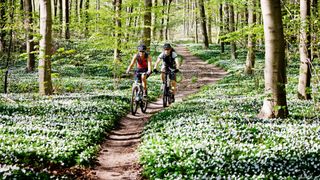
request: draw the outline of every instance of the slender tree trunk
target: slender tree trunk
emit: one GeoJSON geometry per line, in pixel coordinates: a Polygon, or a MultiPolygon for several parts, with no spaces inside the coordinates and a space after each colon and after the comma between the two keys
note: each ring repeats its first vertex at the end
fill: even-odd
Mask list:
{"type": "Polygon", "coordinates": [[[286,78],[286,71],[285,54],[284,50],[285,46],[284,40],[283,29],[280,0],[261,0],[261,4],[264,24],[265,44],[265,70],[264,74],[265,78],[265,91],[266,97],[264,101],[263,106],[258,117],[263,118],[284,118],[288,115],[288,111],[286,99],[286,90],[285,86],[286,78]]]}
{"type": "Polygon", "coordinates": [[[212,13],[210,10],[207,17],[209,18],[207,18],[208,20],[208,43],[211,44],[212,44],[212,13]]]}
{"type": "Polygon", "coordinates": [[[310,0],[300,0],[300,17],[301,15],[300,44],[299,48],[300,56],[300,71],[298,89],[298,98],[301,99],[307,99],[305,100],[311,99],[311,88],[310,84],[311,80],[311,50],[310,46],[311,40],[310,29],[311,31],[310,24],[310,0]]]}
{"type": "Polygon", "coordinates": [[[209,43],[207,30],[206,17],[205,11],[204,4],[203,0],[199,0],[200,17],[200,23],[201,25],[203,38],[204,48],[207,49],[209,48],[209,43]]]}
{"type": "MultiPolygon", "coordinates": [[[[58,2],[58,0],[54,0],[54,15],[55,19],[57,16],[58,2]]],[[[30,4],[31,4],[31,3],[30,2],[30,4]]]]}
{"type": "MultiPolygon", "coordinates": [[[[132,20],[133,6],[129,7],[127,7],[127,14],[129,14],[129,17],[127,18],[126,25],[128,27],[133,27],[131,26],[132,24],[132,20]]],[[[130,31],[127,31],[126,30],[125,35],[126,42],[129,42],[130,31]]]]}
{"type": "Polygon", "coordinates": [[[27,65],[27,69],[26,67],[27,72],[31,72],[34,71],[35,65],[35,56],[33,52],[34,50],[33,34],[32,36],[33,31],[31,27],[33,22],[32,13],[32,1],[30,0],[24,0],[24,8],[25,16],[24,23],[26,31],[26,48],[28,56],[27,65]]]}
{"type": "Polygon", "coordinates": [[[89,4],[90,4],[89,0],[86,0],[85,5],[85,31],[84,35],[85,33],[85,37],[86,39],[89,35],[89,25],[88,27],[89,19],[89,4]]]}
{"type": "Polygon", "coordinates": [[[96,0],[96,17],[95,30],[97,33],[98,29],[98,24],[100,16],[99,12],[100,10],[100,0],[96,0]]]}
{"type": "Polygon", "coordinates": [[[121,10],[122,0],[114,0],[115,12],[115,43],[114,56],[114,60],[121,61],[120,53],[121,53],[120,49],[121,43],[121,35],[120,31],[121,27],[121,10]]]}
{"type": "MultiPolygon", "coordinates": [[[[9,70],[10,66],[11,54],[13,43],[13,28],[14,27],[10,26],[9,35],[10,39],[9,40],[9,44],[7,52],[7,57],[5,69],[4,78],[4,93],[8,93],[8,82],[9,70]]],[[[9,2],[9,6],[8,10],[11,6],[10,13],[10,24],[13,24],[14,20],[14,13],[15,11],[14,0],[12,0],[9,2]]]]}
{"type": "Polygon", "coordinates": [[[197,3],[195,0],[194,5],[194,10],[195,24],[195,43],[199,43],[198,30],[198,18],[197,7],[197,3]]]}
{"type": "Polygon", "coordinates": [[[59,30],[60,38],[62,38],[63,30],[63,0],[59,0],[59,20],[60,26],[59,30]]]}
{"type": "Polygon", "coordinates": [[[167,18],[165,32],[165,40],[168,40],[169,39],[168,34],[169,29],[170,17],[170,11],[172,0],[168,0],[167,13],[167,18]]]}
{"type": "MultiPolygon", "coordinates": [[[[311,29],[312,35],[312,44],[311,42],[312,50],[312,54],[311,52],[312,59],[319,58],[319,52],[317,46],[317,44],[319,40],[318,35],[318,31],[317,27],[318,25],[314,23],[311,23],[312,27],[312,31],[311,29]]],[[[318,0],[312,0],[312,20],[316,20],[319,19],[318,10],[318,0]]]]}
{"type": "Polygon", "coordinates": [[[52,45],[52,24],[51,9],[51,5],[50,0],[40,0],[40,32],[40,36],[41,34],[42,38],[40,41],[39,68],[39,93],[42,95],[51,95],[53,92],[51,77],[51,65],[52,45]]]}
{"type": "MultiPolygon", "coordinates": [[[[230,7],[229,12],[229,21],[230,19],[229,24],[230,32],[234,32],[235,30],[235,25],[234,12],[234,8],[233,4],[230,4],[229,9],[230,7]]],[[[236,44],[233,40],[231,43],[231,59],[235,59],[237,58],[236,49],[236,44]]]]}
{"type": "Polygon", "coordinates": [[[65,39],[69,40],[70,38],[70,11],[69,4],[69,0],[65,0],[65,39]]]}
{"type": "MultiPolygon", "coordinates": [[[[246,62],[245,71],[246,74],[253,74],[253,70],[255,62],[255,45],[254,34],[249,34],[248,37],[248,43],[247,45],[248,49],[246,62]]],[[[254,11],[256,2],[256,0],[252,0],[247,3],[249,3],[248,12],[248,23],[250,27],[253,27],[255,24],[256,20],[256,16],[254,11]]]]}
{"type": "MultiPolygon", "coordinates": [[[[158,15],[156,10],[153,10],[153,19],[152,34],[152,39],[155,40],[156,40],[157,28],[156,29],[157,25],[158,20],[157,22],[158,15]]],[[[154,8],[157,9],[158,5],[158,0],[154,0],[154,8]]]]}
{"type": "Polygon", "coordinates": [[[166,0],[162,0],[162,7],[163,5],[162,10],[162,14],[161,23],[160,34],[160,38],[159,36],[160,41],[163,41],[164,37],[163,38],[164,34],[164,26],[165,18],[164,13],[165,15],[166,0]]]}
{"type": "Polygon", "coordinates": [[[224,41],[220,38],[220,36],[223,36],[224,34],[224,28],[223,23],[224,25],[223,10],[223,4],[220,4],[219,9],[219,17],[220,21],[219,25],[220,23],[219,30],[219,35],[220,33],[219,37],[220,45],[221,53],[224,53],[225,51],[225,46],[223,45],[225,45],[224,41]]]}
{"type": "Polygon", "coordinates": [[[151,12],[152,4],[152,0],[147,0],[143,1],[145,2],[145,7],[144,22],[143,39],[144,43],[150,51],[151,34],[151,19],[152,21],[151,12]]]}
{"type": "Polygon", "coordinates": [[[6,0],[0,0],[0,6],[1,4],[0,9],[0,52],[3,52],[5,49],[5,39],[6,33],[4,29],[6,22],[6,10],[5,12],[6,6],[5,7],[6,0]]]}
{"type": "Polygon", "coordinates": [[[79,22],[78,23],[80,22],[80,16],[78,8],[79,3],[78,5],[78,0],[75,0],[75,8],[74,6],[75,14],[75,20],[79,22]]]}

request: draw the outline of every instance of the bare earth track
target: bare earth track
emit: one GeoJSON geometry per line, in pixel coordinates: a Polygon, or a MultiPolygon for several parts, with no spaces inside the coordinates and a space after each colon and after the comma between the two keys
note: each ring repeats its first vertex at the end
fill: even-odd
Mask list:
{"type": "MultiPolygon", "coordinates": [[[[150,118],[154,114],[162,110],[162,98],[160,98],[155,102],[149,103],[147,111],[144,115],[139,109],[135,117],[129,114],[120,120],[116,129],[111,131],[102,146],[98,160],[98,166],[93,170],[92,174],[96,174],[94,179],[113,180],[136,180],[143,179],[141,175],[142,170],[138,162],[138,157],[137,148],[139,144],[144,125],[150,118]]],[[[183,80],[178,85],[178,91],[176,97],[176,102],[182,101],[184,97],[189,95],[198,91],[201,86],[214,82],[222,78],[226,75],[226,72],[212,65],[210,65],[196,57],[191,55],[185,47],[180,46],[176,48],[177,53],[184,57],[184,61],[180,68],[183,75],[183,80]],[[196,78],[196,83],[191,81],[196,78]]]]}

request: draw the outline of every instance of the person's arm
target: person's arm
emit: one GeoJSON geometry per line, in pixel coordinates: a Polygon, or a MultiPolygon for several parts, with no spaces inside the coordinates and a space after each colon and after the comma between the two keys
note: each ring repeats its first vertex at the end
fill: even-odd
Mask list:
{"type": "Polygon", "coordinates": [[[134,55],[132,60],[131,61],[131,62],[127,69],[126,73],[130,73],[129,72],[136,62],[136,56],[138,55],[134,55]]]}
{"type": "Polygon", "coordinates": [[[156,63],[155,61],[154,69],[157,69],[159,63],[160,63],[161,60],[158,56],[156,63]]]}
{"type": "Polygon", "coordinates": [[[152,59],[150,55],[148,58],[148,72],[146,73],[150,74],[152,70],[151,68],[152,66],[152,59]]]}
{"type": "Polygon", "coordinates": [[[179,69],[180,67],[180,65],[178,57],[175,58],[176,65],[176,69],[179,69]]]}

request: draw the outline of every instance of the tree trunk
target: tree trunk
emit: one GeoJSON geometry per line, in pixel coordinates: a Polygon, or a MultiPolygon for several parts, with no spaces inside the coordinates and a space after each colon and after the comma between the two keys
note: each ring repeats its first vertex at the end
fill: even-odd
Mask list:
{"type": "MultiPolygon", "coordinates": [[[[54,0],[54,15],[55,19],[57,16],[58,2],[58,0],[54,0]]],[[[31,2],[30,3],[31,5],[31,2]]]]}
{"type": "Polygon", "coordinates": [[[26,31],[26,49],[28,56],[27,65],[27,69],[26,67],[27,72],[31,72],[34,71],[35,65],[35,56],[33,52],[34,50],[33,34],[32,36],[33,31],[31,27],[33,23],[32,12],[32,1],[30,0],[24,0],[24,8],[25,16],[24,23],[26,31]]]}
{"type": "Polygon", "coordinates": [[[170,15],[170,11],[172,0],[168,0],[167,12],[166,16],[167,14],[167,18],[165,32],[165,40],[167,41],[169,39],[168,34],[169,29],[170,15]]]}
{"type": "Polygon", "coordinates": [[[219,17],[220,21],[219,25],[220,23],[219,29],[220,29],[219,33],[219,38],[221,50],[221,53],[224,53],[225,51],[225,46],[224,48],[225,43],[224,42],[220,37],[221,36],[225,35],[224,34],[224,29],[223,22],[224,24],[223,11],[223,4],[220,4],[219,9],[219,17]]]}
{"type": "MultiPolygon", "coordinates": [[[[235,30],[235,23],[234,12],[234,8],[233,4],[230,4],[229,9],[230,7],[229,12],[229,24],[230,32],[234,32],[235,30]]],[[[231,59],[235,59],[237,58],[236,49],[236,44],[233,40],[231,43],[231,59]]]]}
{"type": "Polygon", "coordinates": [[[151,12],[152,4],[152,0],[145,0],[144,3],[145,1],[145,5],[144,22],[143,39],[145,45],[147,46],[148,50],[150,50],[151,36],[151,19],[152,21],[151,12]]]}
{"type": "Polygon", "coordinates": [[[89,4],[90,4],[89,0],[86,0],[85,5],[85,31],[84,35],[85,33],[85,37],[86,39],[89,35],[89,25],[88,27],[89,19],[89,4]]]}
{"type": "MultiPolygon", "coordinates": [[[[314,23],[311,23],[312,27],[312,28],[311,32],[313,33],[312,36],[312,42],[311,44],[312,48],[311,59],[319,58],[319,52],[317,46],[317,44],[319,40],[317,31],[318,25],[314,23]]],[[[317,20],[319,19],[318,12],[318,0],[312,0],[312,20],[317,20]]]]}
{"type": "Polygon", "coordinates": [[[301,18],[300,39],[300,44],[299,48],[300,56],[300,71],[298,89],[298,98],[300,99],[304,99],[306,100],[311,99],[311,88],[310,84],[311,80],[311,50],[310,45],[311,41],[310,24],[309,20],[310,18],[310,0],[300,0],[300,14],[301,18]]]}
{"type": "Polygon", "coordinates": [[[63,30],[63,0],[59,0],[59,21],[60,25],[59,28],[60,26],[59,30],[60,38],[62,38],[63,30]]]}
{"type": "Polygon", "coordinates": [[[65,39],[69,40],[70,38],[70,11],[69,4],[69,0],[65,0],[65,39]]]}
{"type": "Polygon", "coordinates": [[[121,27],[121,10],[122,0],[114,0],[115,18],[115,43],[114,56],[114,60],[121,61],[120,53],[121,53],[120,49],[121,43],[121,35],[120,31],[121,27]]]}
{"type": "Polygon", "coordinates": [[[195,0],[194,5],[194,11],[195,25],[195,43],[199,43],[198,32],[198,18],[197,7],[197,3],[195,0]]]}
{"type": "MultiPolygon", "coordinates": [[[[13,28],[14,27],[10,26],[9,37],[10,37],[9,42],[9,44],[7,52],[7,57],[5,69],[4,78],[4,93],[8,93],[8,79],[10,66],[11,54],[13,43],[13,28]]],[[[13,0],[9,2],[9,9],[11,6],[10,16],[10,24],[13,24],[14,20],[14,13],[15,11],[14,0],[13,0]]]]}
{"type": "Polygon", "coordinates": [[[206,16],[205,11],[204,4],[203,0],[199,0],[200,17],[200,23],[201,25],[203,38],[204,48],[207,49],[209,48],[208,34],[207,31],[206,16]]]}
{"type": "Polygon", "coordinates": [[[53,92],[51,77],[51,65],[52,45],[52,24],[51,9],[51,5],[50,0],[41,0],[39,1],[40,5],[40,33],[41,37],[39,51],[40,49],[39,60],[39,93],[42,95],[51,95],[53,92]]]}
{"type": "Polygon", "coordinates": [[[100,17],[99,13],[100,9],[100,0],[96,0],[96,17],[95,30],[97,33],[98,29],[98,22],[100,17]]]}
{"type": "MultiPolygon", "coordinates": [[[[246,74],[253,74],[253,70],[255,62],[255,45],[254,34],[249,34],[248,37],[248,49],[246,62],[245,71],[246,74]]],[[[247,3],[249,3],[248,12],[248,23],[250,27],[254,27],[256,20],[256,16],[254,11],[256,2],[256,0],[252,0],[247,3]]]]}
{"type": "Polygon", "coordinates": [[[208,43],[211,44],[212,44],[212,11],[209,11],[207,18],[208,16],[207,20],[208,18],[208,43]]]}
{"type": "MultiPolygon", "coordinates": [[[[155,40],[156,40],[157,34],[156,36],[157,32],[157,28],[156,28],[158,20],[157,22],[158,15],[157,17],[157,11],[155,10],[153,10],[153,19],[152,34],[152,39],[155,40]]],[[[154,8],[157,9],[158,5],[158,0],[154,0],[154,8]]]]}
{"type": "Polygon", "coordinates": [[[162,14],[161,23],[160,34],[160,38],[159,36],[160,41],[163,41],[164,37],[163,38],[164,34],[164,26],[165,18],[164,13],[165,15],[165,9],[164,9],[166,5],[166,0],[162,0],[162,7],[163,5],[162,10],[162,14]]]}
{"type": "Polygon", "coordinates": [[[6,17],[5,19],[6,14],[4,13],[6,13],[5,8],[6,10],[5,4],[6,0],[0,0],[0,5],[1,3],[0,10],[0,52],[3,52],[5,49],[5,39],[6,33],[4,29],[4,28],[6,24],[6,17]]]}
{"type": "Polygon", "coordinates": [[[288,115],[288,111],[286,99],[286,90],[285,86],[286,78],[286,74],[285,51],[284,53],[285,45],[284,40],[283,29],[280,0],[261,0],[261,4],[264,24],[265,44],[265,69],[264,73],[265,79],[265,91],[266,97],[264,101],[263,106],[258,116],[258,117],[263,118],[284,118],[288,115]]]}

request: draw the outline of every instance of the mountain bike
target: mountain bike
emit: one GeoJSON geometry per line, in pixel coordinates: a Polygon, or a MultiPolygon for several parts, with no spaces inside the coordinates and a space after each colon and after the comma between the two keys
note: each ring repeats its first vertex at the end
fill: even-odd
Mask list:
{"type": "Polygon", "coordinates": [[[174,95],[172,91],[170,76],[171,75],[174,73],[175,73],[175,69],[172,69],[168,67],[166,67],[165,70],[165,75],[163,91],[163,98],[162,96],[163,102],[163,107],[167,107],[168,106],[172,103],[174,99],[174,95]]]}
{"type": "MultiPolygon", "coordinates": [[[[140,107],[142,112],[145,113],[147,109],[148,101],[147,94],[145,97],[144,94],[143,87],[142,85],[141,78],[137,79],[135,79],[133,84],[132,85],[132,89],[131,106],[131,111],[132,115],[135,115],[137,111],[138,107],[139,105],[140,107]]],[[[143,75],[147,73],[138,73],[142,75],[143,75]]]]}

